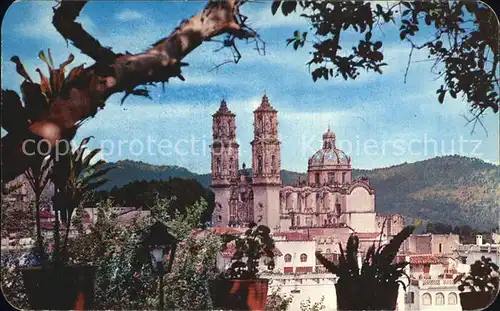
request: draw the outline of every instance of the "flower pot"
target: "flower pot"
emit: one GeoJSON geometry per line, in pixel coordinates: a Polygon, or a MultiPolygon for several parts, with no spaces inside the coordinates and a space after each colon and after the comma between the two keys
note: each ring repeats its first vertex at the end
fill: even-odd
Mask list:
{"type": "Polygon", "coordinates": [[[57,269],[51,268],[42,269],[42,267],[33,267],[20,269],[21,271],[29,303],[32,309],[39,310],[87,310],[92,309],[93,305],[94,286],[95,280],[96,266],[70,266],[57,269]]]}
{"type": "Polygon", "coordinates": [[[225,310],[250,310],[248,311],[265,310],[266,305],[269,279],[254,279],[252,280],[214,280],[210,282],[210,293],[214,309],[225,310]]]}
{"type": "Polygon", "coordinates": [[[497,293],[489,292],[465,292],[460,294],[460,302],[463,310],[483,310],[487,308],[491,304],[492,304],[496,297],[497,293]]]}
{"type": "Polygon", "coordinates": [[[346,282],[339,279],[335,286],[337,298],[337,310],[395,310],[397,301],[399,287],[399,283],[389,283],[387,284],[374,282],[370,284],[365,284],[362,282],[352,282],[350,281],[346,282]]]}

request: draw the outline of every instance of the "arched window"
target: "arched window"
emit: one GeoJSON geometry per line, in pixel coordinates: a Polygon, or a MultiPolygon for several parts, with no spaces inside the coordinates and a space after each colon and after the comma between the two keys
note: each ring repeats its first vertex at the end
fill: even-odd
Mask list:
{"type": "Polygon", "coordinates": [[[422,304],[425,305],[432,305],[432,298],[430,294],[428,293],[424,293],[422,296],[422,304]]]}
{"type": "Polygon", "coordinates": [[[342,184],[345,184],[346,182],[346,172],[343,172],[342,175],[342,184]]]}
{"type": "Polygon", "coordinates": [[[261,173],[262,173],[263,168],[263,164],[262,157],[260,154],[258,157],[258,172],[261,173]]]}
{"type": "Polygon", "coordinates": [[[448,296],[448,304],[451,305],[456,305],[458,300],[457,297],[456,293],[449,293],[448,296]]]}
{"type": "Polygon", "coordinates": [[[442,243],[439,243],[439,253],[442,253],[442,243]]]}
{"type": "Polygon", "coordinates": [[[441,293],[437,293],[436,296],[436,305],[444,305],[445,299],[443,294],[441,293]]]}
{"type": "Polygon", "coordinates": [[[307,260],[307,255],[304,253],[303,252],[300,256],[300,261],[302,262],[306,262],[307,260]]]}
{"type": "Polygon", "coordinates": [[[341,213],[341,205],[338,200],[338,198],[335,205],[335,210],[337,215],[340,215],[341,213]]]}
{"type": "Polygon", "coordinates": [[[220,158],[217,158],[216,163],[216,170],[217,174],[221,174],[221,162],[220,158]]]}
{"type": "Polygon", "coordinates": [[[275,155],[272,155],[271,158],[271,172],[274,174],[276,172],[275,165],[275,155]]]}
{"type": "Polygon", "coordinates": [[[318,185],[320,184],[320,177],[319,173],[315,173],[315,184],[318,185]]]}
{"type": "Polygon", "coordinates": [[[229,170],[230,174],[232,174],[233,162],[233,157],[230,157],[229,162],[229,170]]]}
{"type": "Polygon", "coordinates": [[[296,226],[300,226],[300,216],[297,216],[296,221],[296,226]]]}
{"type": "Polygon", "coordinates": [[[287,263],[291,262],[292,258],[293,257],[289,254],[286,254],[284,257],[285,262],[287,263]]]}

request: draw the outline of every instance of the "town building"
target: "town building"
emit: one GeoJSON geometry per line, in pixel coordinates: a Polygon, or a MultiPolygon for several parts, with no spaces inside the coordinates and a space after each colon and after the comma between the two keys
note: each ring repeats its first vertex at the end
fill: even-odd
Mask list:
{"type": "Polygon", "coordinates": [[[292,185],[283,184],[280,176],[281,166],[280,143],[278,133],[278,113],[265,94],[260,105],[254,112],[254,138],[252,142],[252,169],[250,174],[243,163],[243,169],[239,170],[239,146],[237,142],[235,114],[229,110],[226,101],[222,101],[218,110],[213,116],[212,173],[211,187],[215,195],[215,208],[213,214],[213,225],[220,227],[244,227],[251,222],[268,225],[274,232],[301,232],[324,237],[331,237],[332,250],[339,241],[345,242],[353,231],[366,235],[368,244],[362,243],[370,246],[373,239],[379,237],[384,224],[383,238],[384,240],[400,231],[403,227],[403,217],[399,215],[381,216],[375,212],[375,191],[370,185],[369,179],[364,177],[356,179],[352,176],[352,162],[350,157],[337,147],[335,134],[329,128],[323,135],[323,143],[320,149],[308,159],[307,179],[292,185]]]}

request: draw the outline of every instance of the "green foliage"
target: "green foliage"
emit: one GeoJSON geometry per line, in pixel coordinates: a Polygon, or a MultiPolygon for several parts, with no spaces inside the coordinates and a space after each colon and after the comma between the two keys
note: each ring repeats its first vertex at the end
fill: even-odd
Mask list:
{"type": "Polygon", "coordinates": [[[171,272],[164,277],[165,307],[170,310],[210,310],[210,298],[207,283],[217,275],[217,271],[212,270],[215,266],[217,255],[223,244],[219,236],[210,233],[194,235],[192,230],[200,227],[200,219],[208,205],[202,200],[187,208],[187,214],[177,214],[178,217],[171,218],[168,213],[172,208],[173,199],[158,198],[156,204],[150,208],[154,217],[135,221],[131,226],[117,225],[115,215],[111,213],[112,201],[108,200],[98,204],[98,218],[90,233],[76,237],[71,244],[71,261],[75,263],[84,263],[91,262],[98,265],[95,297],[98,309],[151,310],[158,307],[158,283],[151,270],[149,263],[149,253],[142,247],[142,238],[152,223],[158,220],[166,224],[174,235],[181,239],[176,254],[171,272]]]}
{"type": "MultiPolygon", "coordinates": [[[[144,180],[131,182],[119,188],[114,187],[109,192],[103,191],[96,193],[97,200],[108,197],[112,197],[115,203],[122,206],[132,206],[138,208],[148,209],[156,204],[157,198],[170,198],[174,197],[177,199],[169,203],[171,208],[169,212],[172,218],[177,211],[182,213],[186,212],[185,208],[192,205],[197,201],[202,198],[208,203],[208,207],[203,216],[203,221],[209,221],[211,218],[211,214],[214,204],[214,197],[210,190],[202,187],[196,180],[192,179],[168,178],[168,180],[154,180],[148,181],[144,180]]],[[[127,173],[126,181],[134,178],[134,173],[132,168],[127,173]]],[[[116,172],[112,171],[105,175],[108,178],[112,178],[116,172]]],[[[123,171],[127,166],[123,166],[117,169],[123,171]]]]}
{"type": "Polygon", "coordinates": [[[222,242],[219,236],[208,232],[203,235],[191,235],[183,242],[175,259],[172,272],[165,276],[165,286],[164,290],[166,295],[165,304],[166,309],[171,310],[208,310],[212,309],[209,289],[209,281],[215,279],[219,273],[215,270],[217,256],[222,246],[222,242]]]}
{"type": "MultiPolygon", "coordinates": [[[[304,12],[300,16],[308,21],[314,36],[312,43],[312,58],[307,65],[315,67],[311,72],[313,80],[324,79],[341,75],[345,80],[357,78],[362,70],[382,73],[381,67],[386,66],[384,61],[383,41],[377,41],[374,35],[377,28],[393,23],[399,26],[399,38],[410,43],[409,56],[411,60],[413,49],[426,49],[429,57],[433,62],[432,73],[445,81],[437,91],[439,103],[443,103],[447,92],[455,99],[460,92],[470,104],[471,110],[477,117],[490,107],[496,114],[500,99],[498,68],[499,56],[499,37],[495,35],[499,31],[497,18],[492,10],[480,3],[460,1],[445,2],[441,1],[419,1],[411,2],[401,1],[389,3],[373,3],[362,1],[273,1],[271,8],[273,14],[277,13],[280,7],[283,15],[287,16],[296,12],[298,7],[304,12]],[[341,40],[341,34],[346,32],[359,35],[359,43],[348,48],[341,40]],[[422,43],[418,44],[418,34],[425,30],[435,31],[432,36],[422,35],[422,43]]],[[[305,45],[307,33],[295,32],[293,38],[287,40],[287,44],[292,43],[295,50],[305,45]]]]}
{"type": "Polygon", "coordinates": [[[310,298],[300,303],[300,310],[303,311],[320,311],[326,309],[326,307],[324,304],[324,296],[322,296],[319,302],[312,303],[310,298]]]}
{"type": "Polygon", "coordinates": [[[404,271],[405,267],[409,264],[408,262],[394,263],[393,262],[401,245],[411,234],[415,228],[414,226],[407,226],[399,233],[387,244],[381,245],[380,240],[377,247],[374,243],[368,250],[360,268],[358,265],[358,255],[359,239],[354,233],[349,237],[345,252],[339,243],[341,254],[338,265],[330,261],[318,251],[315,256],[325,268],[330,272],[338,276],[341,282],[349,284],[357,284],[354,286],[362,286],[365,288],[375,288],[379,285],[386,284],[400,283],[404,286],[406,285],[399,280],[402,276],[408,277],[404,271]]]}
{"type": "Polygon", "coordinates": [[[492,262],[491,258],[487,258],[482,255],[481,260],[477,260],[475,263],[470,266],[470,273],[466,274],[461,274],[455,278],[455,283],[460,282],[458,289],[463,292],[463,291],[478,292],[498,292],[499,288],[499,268],[496,264],[492,262]]]}
{"type": "Polygon", "coordinates": [[[222,277],[233,279],[254,279],[258,277],[259,271],[259,262],[262,257],[269,270],[275,269],[274,254],[275,246],[274,241],[270,235],[271,230],[267,226],[261,225],[257,226],[255,223],[251,223],[243,235],[239,236],[234,236],[228,241],[235,242],[236,250],[232,258],[233,261],[228,270],[223,272],[222,277]]]}
{"type": "Polygon", "coordinates": [[[280,291],[280,287],[277,287],[273,289],[273,291],[269,294],[268,294],[266,302],[266,310],[269,311],[288,311],[293,300],[293,296],[285,294],[281,294],[280,291]]]}
{"type": "MultiPolygon", "coordinates": [[[[500,199],[499,194],[496,190],[497,186],[500,182],[500,172],[498,166],[477,159],[458,156],[443,156],[413,163],[405,163],[385,168],[369,170],[353,170],[353,178],[364,176],[369,177],[371,186],[377,190],[376,201],[377,211],[381,213],[402,213],[406,219],[416,218],[429,221],[447,223],[456,226],[467,225],[486,229],[496,225],[500,207],[497,203],[500,199]]],[[[138,179],[163,179],[168,180],[170,174],[175,174],[178,178],[195,179],[204,187],[208,187],[210,183],[210,174],[204,174],[200,175],[192,173],[183,168],[166,166],[157,166],[139,162],[121,161],[114,164],[121,167],[108,173],[106,177],[110,179],[109,185],[128,183],[138,179]]],[[[281,177],[284,184],[294,184],[306,180],[306,174],[282,170],[281,177]]],[[[212,195],[208,200],[208,210],[204,215],[203,221],[208,221],[212,211],[214,202],[212,195]]],[[[181,196],[176,192],[171,193],[180,200],[181,196]]],[[[439,144],[435,152],[439,152],[439,144]]],[[[428,151],[433,152],[432,146],[428,151]]],[[[186,202],[187,206],[193,202],[186,202]]]]}

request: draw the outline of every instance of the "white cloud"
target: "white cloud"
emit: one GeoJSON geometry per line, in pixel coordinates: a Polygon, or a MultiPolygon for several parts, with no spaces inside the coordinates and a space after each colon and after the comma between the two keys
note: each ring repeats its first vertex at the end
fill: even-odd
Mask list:
{"type": "Polygon", "coordinates": [[[137,11],[128,9],[125,9],[115,15],[115,18],[119,20],[124,22],[128,21],[139,20],[137,19],[141,19],[145,16],[143,14],[137,11]]]}

